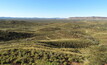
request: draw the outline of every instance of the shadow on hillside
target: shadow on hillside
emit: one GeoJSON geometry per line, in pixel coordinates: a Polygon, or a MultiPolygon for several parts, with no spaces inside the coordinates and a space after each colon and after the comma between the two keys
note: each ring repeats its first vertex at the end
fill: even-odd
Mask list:
{"type": "Polygon", "coordinates": [[[14,32],[4,31],[0,31],[0,41],[6,41],[13,40],[26,38],[33,37],[35,35],[30,33],[26,33],[14,32]]]}

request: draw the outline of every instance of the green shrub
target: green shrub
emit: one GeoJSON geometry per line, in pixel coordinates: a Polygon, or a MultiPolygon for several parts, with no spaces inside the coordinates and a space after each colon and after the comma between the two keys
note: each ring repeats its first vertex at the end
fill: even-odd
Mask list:
{"type": "Polygon", "coordinates": [[[60,63],[63,63],[68,61],[72,61],[73,62],[74,61],[83,62],[84,58],[83,56],[74,55],[70,54],[66,54],[55,52],[53,52],[40,50],[29,49],[31,50],[27,49],[11,49],[7,50],[4,50],[0,51],[0,60],[1,58],[0,64],[13,64],[11,63],[16,64],[30,64],[28,65],[34,64],[38,64],[39,65],[38,61],[39,62],[40,60],[41,64],[45,64],[46,63],[48,65],[55,65],[56,63],[56,65],[60,63]],[[72,60],[68,60],[71,59],[72,58],[72,60]],[[83,58],[78,58],[81,57],[83,58]]]}

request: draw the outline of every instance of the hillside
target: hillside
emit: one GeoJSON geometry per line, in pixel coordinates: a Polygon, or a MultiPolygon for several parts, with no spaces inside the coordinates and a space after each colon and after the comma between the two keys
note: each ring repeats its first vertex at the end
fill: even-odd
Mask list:
{"type": "MultiPolygon", "coordinates": [[[[100,65],[107,64],[107,58],[106,54],[107,50],[106,45],[107,47],[107,40],[106,42],[107,36],[107,22],[106,20],[101,21],[101,20],[96,21],[82,20],[78,21],[63,19],[57,19],[59,20],[53,19],[41,19],[39,20],[0,20],[0,60],[1,58],[0,64],[3,65],[44,65],[76,65],[74,64],[83,65],[100,65]],[[103,53],[103,57],[102,55],[103,53]],[[100,58],[101,57],[103,58],[100,58]]],[[[74,18],[74,19],[78,19],[77,18],[74,18]]],[[[79,19],[81,19],[82,18],[78,18],[79,19]]],[[[84,17],[83,19],[85,19],[84,17]]],[[[101,19],[103,19],[102,17],[101,19]]]]}

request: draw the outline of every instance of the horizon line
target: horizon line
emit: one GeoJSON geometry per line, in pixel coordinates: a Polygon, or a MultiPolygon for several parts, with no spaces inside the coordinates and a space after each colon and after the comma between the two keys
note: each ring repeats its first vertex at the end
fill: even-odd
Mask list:
{"type": "Polygon", "coordinates": [[[5,19],[5,17],[12,18],[67,18],[80,17],[107,17],[107,16],[77,16],[65,17],[30,17],[18,16],[0,16],[0,17],[4,17],[5,19]]]}

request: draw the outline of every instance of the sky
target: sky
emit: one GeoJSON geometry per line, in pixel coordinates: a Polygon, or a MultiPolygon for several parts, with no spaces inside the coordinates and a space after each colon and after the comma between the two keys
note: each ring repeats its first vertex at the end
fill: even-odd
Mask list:
{"type": "Polygon", "coordinates": [[[0,17],[33,17],[48,18],[57,18],[55,17],[61,18],[76,17],[81,17],[96,16],[107,17],[107,0],[0,0],[0,17]]]}

